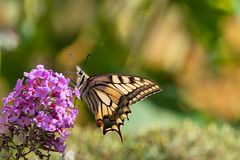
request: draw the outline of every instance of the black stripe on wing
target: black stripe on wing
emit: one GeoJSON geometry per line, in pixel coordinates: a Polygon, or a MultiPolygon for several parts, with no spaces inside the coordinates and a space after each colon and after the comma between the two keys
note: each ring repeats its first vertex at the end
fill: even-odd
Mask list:
{"type": "Polygon", "coordinates": [[[105,86],[109,86],[115,90],[116,90],[122,94],[123,95],[127,95],[129,98],[130,104],[136,103],[136,102],[141,100],[151,95],[161,91],[161,88],[152,81],[139,77],[128,76],[124,75],[115,75],[107,74],[109,75],[98,76],[94,78],[91,77],[89,81],[93,81],[93,87],[101,86],[101,85],[105,86]]]}
{"type": "Polygon", "coordinates": [[[89,108],[94,108],[94,112],[97,125],[99,127],[103,129],[103,134],[105,134],[110,131],[116,131],[122,140],[121,132],[120,129],[120,125],[124,124],[123,123],[122,119],[115,113],[119,110],[117,104],[115,104],[108,96],[109,100],[106,99],[107,94],[104,92],[95,88],[91,88],[85,98],[89,108]]]}
{"type": "Polygon", "coordinates": [[[87,83],[89,88],[85,98],[90,108],[93,112],[95,114],[95,118],[97,122],[97,126],[103,128],[103,135],[110,131],[116,131],[119,135],[122,141],[122,138],[120,128],[121,125],[124,125],[124,118],[128,118],[128,114],[132,112],[130,111],[129,105],[141,100],[157,92],[161,91],[158,85],[151,81],[140,77],[136,77],[121,75],[114,75],[108,74],[110,75],[105,75],[93,77],[90,77],[87,83]]]}

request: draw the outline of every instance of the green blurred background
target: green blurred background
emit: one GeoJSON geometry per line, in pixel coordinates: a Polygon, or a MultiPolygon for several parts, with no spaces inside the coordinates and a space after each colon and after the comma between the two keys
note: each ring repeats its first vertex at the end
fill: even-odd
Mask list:
{"type": "MultiPolygon", "coordinates": [[[[166,154],[173,155],[187,152],[186,157],[176,156],[176,159],[189,159],[191,147],[189,149],[184,142],[188,136],[180,136],[180,142],[172,137],[166,143],[179,143],[185,150],[165,148],[165,141],[153,140],[147,144],[141,144],[143,134],[154,135],[148,130],[154,130],[160,138],[164,139],[159,129],[168,136],[173,132],[177,134],[182,130],[187,133],[201,133],[206,134],[206,146],[216,135],[222,144],[228,136],[223,134],[220,138],[225,125],[231,128],[229,132],[233,138],[230,147],[220,148],[219,153],[229,149],[238,156],[235,149],[240,146],[239,138],[234,136],[238,131],[238,126],[240,118],[240,66],[240,0],[203,0],[199,1],[187,0],[124,0],[120,1],[108,0],[23,0],[0,0],[0,96],[5,97],[15,85],[17,79],[22,77],[24,71],[29,71],[38,64],[44,64],[46,68],[60,72],[75,71],[75,64],[82,65],[88,54],[93,54],[86,64],[85,71],[90,75],[109,73],[122,73],[142,76],[154,80],[163,88],[162,92],[132,106],[133,113],[123,128],[124,139],[128,142],[123,147],[119,142],[117,135],[108,133],[107,138],[101,136],[101,131],[95,128],[94,116],[90,113],[84,103],[80,104],[79,115],[73,133],[70,137],[69,149],[75,158],[90,159],[109,159],[120,150],[127,156],[134,154],[129,159],[174,159],[174,156],[160,156],[166,154]],[[208,136],[209,126],[212,122],[217,127],[213,137],[208,136]],[[138,151],[127,153],[135,145],[143,146],[143,151],[138,151]],[[155,147],[149,156],[145,155],[144,149],[149,148],[148,144],[155,147]],[[112,142],[118,146],[107,151],[112,142]],[[100,142],[105,144],[96,147],[100,142]],[[96,155],[88,153],[97,152],[96,155]]],[[[197,136],[195,143],[196,150],[200,149],[197,136]]],[[[214,146],[207,151],[215,153],[214,146]]],[[[203,159],[203,157],[193,157],[192,159],[203,159]]],[[[209,157],[204,151],[203,156],[209,157]]],[[[72,76],[70,73],[65,76],[72,76]]],[[[218,154],[212,157],[217,158],[218,154]]]]}

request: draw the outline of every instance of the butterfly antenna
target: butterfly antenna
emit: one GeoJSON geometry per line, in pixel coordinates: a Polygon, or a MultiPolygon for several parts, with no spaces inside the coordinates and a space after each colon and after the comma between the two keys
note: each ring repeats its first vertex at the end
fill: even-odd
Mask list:
{"type": "Polygon", "coordinates": [[[92,54],[88,54],[85,61],[83,66],[82,69],[84,69],[86,64],[89,57],[93,55],[92,54]]]}
{"type": "MultiPolygon", "coordinates": [[[[77,83],[71,78],[70,79],[71,81],[76,87],[77,83]]],[[[73,88],[74,88],[74,87],[73,86],[73,88]]]]}
{"type": "Polygon", "coordinates": [[[75,74],[75,72],[67,71],[65,71],[64,74],[75,74]]]}
{"type": "MultiPolygon", "coordinates": [[[[67,71],[63,72],[66,74],[75,75],[75,72],[67,71]]],[[[71,82],[75,85],[76,85],[76,82],[72,80],[74,79],[70,78],[71,82]]]]}

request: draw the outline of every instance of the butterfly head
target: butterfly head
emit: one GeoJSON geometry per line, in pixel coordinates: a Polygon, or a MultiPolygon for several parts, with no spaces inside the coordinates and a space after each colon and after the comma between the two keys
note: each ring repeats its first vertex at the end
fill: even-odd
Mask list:
{"type": "Polygon", "coordinates": [[[87,74],[79,67],[81,66],[76,65],[76,68],[77,72],[76,70],[77,80],[77,86],[80,87],[85,83],[88,78],[87,74]]]}

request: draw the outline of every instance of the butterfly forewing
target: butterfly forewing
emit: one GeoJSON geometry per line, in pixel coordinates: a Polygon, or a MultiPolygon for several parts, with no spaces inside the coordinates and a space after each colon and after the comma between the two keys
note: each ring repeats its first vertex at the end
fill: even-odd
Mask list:
{"type": "Polygon", "coordinates": [[[128,114],[131,113],[129,106],[130,105],[145,98],[150,95],[155,93],[161,91],[160,87],[153,82],[149,80],[139,77],[120,75],[106,74],[108,75],[103,75],[95,76],[88,78],[85,85],[83,85],[82,94],[83,99],[87,102],[89,109],[95,114],[95,118],[97,123],[97,126],[103,129],[103,135],[109,131],[116,131],[119,135],[122,140],[120,128],[121,125],[124,125],[124,119],[128,118],[128,114]]]}

